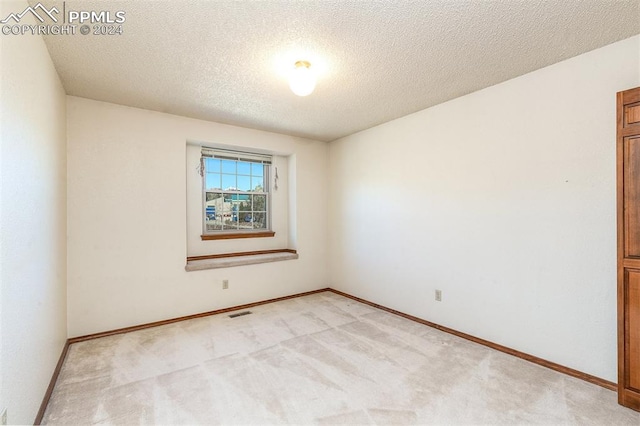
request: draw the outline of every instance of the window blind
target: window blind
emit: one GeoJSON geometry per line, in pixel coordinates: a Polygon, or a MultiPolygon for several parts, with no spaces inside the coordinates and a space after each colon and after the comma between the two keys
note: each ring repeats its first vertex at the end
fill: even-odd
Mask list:
{"type": "Polygon", "coordinates": [[[239,151],[215,149],[203,147],[202,150],[202,157],[203,157],[232,160],[268,164],[272,164],[272,156],[264,154],[252,153],[239,151]]]}

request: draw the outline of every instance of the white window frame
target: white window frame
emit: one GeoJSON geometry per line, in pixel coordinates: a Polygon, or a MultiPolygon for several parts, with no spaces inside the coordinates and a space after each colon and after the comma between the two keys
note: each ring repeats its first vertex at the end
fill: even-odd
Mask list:
{"type": "MultiPolygon", "coordinates": [[[[271,165],[273,161],[272,156],[253,152],[247,152],[201,147],[200,172],[202,180],[202,204],[201,208],[202,226],[202,238],[220,236],[222,238],[236,235],[240,238],[247,236],[273,236],[271,202],[270,179],[271,165]],[[264,190],[260,192],[252,191],[243,191],[236,189],[226,189],[222,188],[208,189],[206,185],[207,179],[206,158],[211,158],[256,164],[261,164],[263,168],[262,186],[264,190]],[[207,193],[219,193],[223,198],[227,196],[236,197],[259,195],[265,195],[265,211],[254,211],[251,205],[251,228],[239,228],[240,224],[246,223],[240,220],[241,211],[236,212],[236,221],[238,228],[224,229],[224,218],[222,223],[223,229],[213,230],[208,229],[207,202],[207,193]],[[253,228],[255,213],[262,213],[266,216],[263,228],[253,228]]],[[[239,174],[236,167],[235,177],[246,175],[239,174]]],[[[221,169],[217,173],[229,175],[231,173],[223,173],[221,169]]],[[[253,176],[251,171],[249,176],[253,176]]]]}

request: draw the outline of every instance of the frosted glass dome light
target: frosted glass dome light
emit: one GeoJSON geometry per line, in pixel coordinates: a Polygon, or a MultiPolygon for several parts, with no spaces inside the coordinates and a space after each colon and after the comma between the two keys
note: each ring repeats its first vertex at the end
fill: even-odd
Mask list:
{"type": "Polygon", "coordinates": [[[311,64],[306,61],[297,61],[295,64],[295,68],[291,74],[289,84],[293,93],[299,96],[306,96],[310,94],[314,91],[316,83],[316,78],[313,72],[310,68],[311,64]]]}

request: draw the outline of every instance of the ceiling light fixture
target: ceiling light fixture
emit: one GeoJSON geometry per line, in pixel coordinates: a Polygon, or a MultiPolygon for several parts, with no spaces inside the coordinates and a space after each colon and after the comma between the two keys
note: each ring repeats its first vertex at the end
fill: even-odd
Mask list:
{"type": "Polygon", "coordinates": [[[292,71],[289,82],[290,87],[294,94],[301,96],[306,96],[310,94],[314,91],[316,83],[316,77],[311,69],[310,70],[311,64],[307,61],[301,61],[303,60],[295,62],[295,69],[292,71]]]}

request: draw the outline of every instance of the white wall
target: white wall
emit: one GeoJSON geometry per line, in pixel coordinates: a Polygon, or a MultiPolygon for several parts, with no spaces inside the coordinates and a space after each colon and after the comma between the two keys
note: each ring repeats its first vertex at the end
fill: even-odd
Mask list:
{"type": "MultiPolygon", "coordinates": [[[[0,234],[1,296],[0,301],[1,323],[1,364],[0,410],[7,408],[9,424],[31,424],[34,420],[66,339],[66,147],[65,126],[66,96],[42,39],[36,36],[1,36],[0,40],[1,64],[0,71],[1,173],[0,234]]],[[[0,6],[0,17],[27,8],[27,2],[3,2],[0,6]]]]}
{"type": "MultiPolygon", "coordinates": [[[[67,97],[68,125],[68,324],[71,337],[237,305],[326,287],[326,231],[327,223],[326,194],[327,147],[326,143],[192,119],[73,97],[67,97]],[[184,270],[187,253],[186,196],[186,152],[187,140],[266,150],[295,158],[295,184],[290,198],[295,201],[295,228],[292,232],[300,258],[296,260],[222,269],[188,272],[184,270]],[[230,279],[230,289],[221,290],[221,279],[230,279]]],[[[250,241],[210,241],[211,252],[252,250],[250,241]]]]}
{"type": "Polygon", "coordinates": [[[330,238],[329,244],[330,284],[341,291],[612,381],[616,381],[616,361],[615,92],[640,85],[640,38],[634,37],[331,143],[329,148],[330,238]],[[434,289],[442,289],[443,302],[434,302],[434,289]]]}

